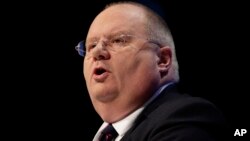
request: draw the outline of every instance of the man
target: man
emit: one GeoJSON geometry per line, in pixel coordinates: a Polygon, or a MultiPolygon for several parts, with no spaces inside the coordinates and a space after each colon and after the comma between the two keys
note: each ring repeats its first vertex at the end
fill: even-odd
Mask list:
{"type": "Polygon", "coordinates": [[[94,137],[94,141],[102,140],[103,136],[107,139],[114,135],[102,135],[108,125],[116,134],[113,140],[117,141],[121,140],[126,141],[161,141],[165,140],[170,141],[176,141],[183,140],[188,141],[195,140],[210,141],[218,139],[219,135],[224,123],[221,113],[209,102],[200,98],[196,98],[186,95],[177,92],[176,85],[179,81],[178,64],[176,57],[174,43],[169,29],[164,20],[151,10],[143,5],[133,2],[122,2],[109,5],[95,18],[90,26],[84,46],[82,41],[76,48],[81,55],[84,56],[84,76],[93,106],[104,122],[94,137]]]}

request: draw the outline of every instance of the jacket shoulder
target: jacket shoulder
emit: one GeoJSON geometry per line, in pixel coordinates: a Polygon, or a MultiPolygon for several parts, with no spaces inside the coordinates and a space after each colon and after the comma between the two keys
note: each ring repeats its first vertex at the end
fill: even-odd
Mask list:
{"type": "Polygon", "coordinates": [[[165,93],[167,94],[162,96],[157,99],[142,112],[143,115],[137,121],[134,128],[129,134],[131,140],[143,141],[148,140],[160,141],[167,140],[173,141],[190,140],[194,140],[213,141],[220,138],[220,137],[224,138],[221,131],[225,129],[225,121],[222,114],[214,104],[205,99],[197,97],[192,97],[188,95],[184,94],[174,93],[165,93]]]}

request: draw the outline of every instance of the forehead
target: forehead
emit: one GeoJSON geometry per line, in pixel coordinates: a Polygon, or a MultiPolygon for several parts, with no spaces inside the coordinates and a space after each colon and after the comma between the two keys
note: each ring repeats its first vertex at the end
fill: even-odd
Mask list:
{"type": "Polygon", "coordinates": [[[127,4],[123,4],[121,5],[115,5],[108,8],[101,12],[94,20],[89,28],[88,37],[97,36],[97,35],[101,36],[105,36],[106,34],[110,34],[110,33],[123,31],[128,32],[134,32],[138,33],[142,32],[142,34],[145,30],[145,15],[141,7],[127,4]]]}

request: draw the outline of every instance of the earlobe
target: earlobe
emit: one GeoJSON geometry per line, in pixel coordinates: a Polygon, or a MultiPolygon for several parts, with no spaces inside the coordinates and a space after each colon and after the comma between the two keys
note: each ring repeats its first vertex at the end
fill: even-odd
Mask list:
{"type": "Polygon", "coordinates": [[[172,54],[171,49],[167,46],[165,47],[160,48],[159,57],[158,64],[158,68],[160,73],[162,77],[168,74],[169,69],[171,65],[172,59],[172,54]]]}

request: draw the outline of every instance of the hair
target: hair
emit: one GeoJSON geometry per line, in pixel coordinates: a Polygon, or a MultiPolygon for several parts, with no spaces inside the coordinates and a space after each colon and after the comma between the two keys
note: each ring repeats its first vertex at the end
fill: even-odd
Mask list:
{"type": "Polygon", "coordinates": [[[169,75],[172,76],[171,80],[175,82],[178,82],[179,80],[179,67],[176,54],[175,47],[172,35],[169,27],[164,19],[158,14],[150,8],[140,3],[129,1],[121,1],[119,2],[114,2],[107,5],[106,6],[104,9],[104,10],[110,7],[117,5],[128,4],[142,8],[143,12],[144,11],[146,22],[145,23],[146,30],[150,39],[151,39],[158,42],[161,46],[169,46],[172,52],[172,65],[171,69],[169,73],[173,73],[169,75]]]}

